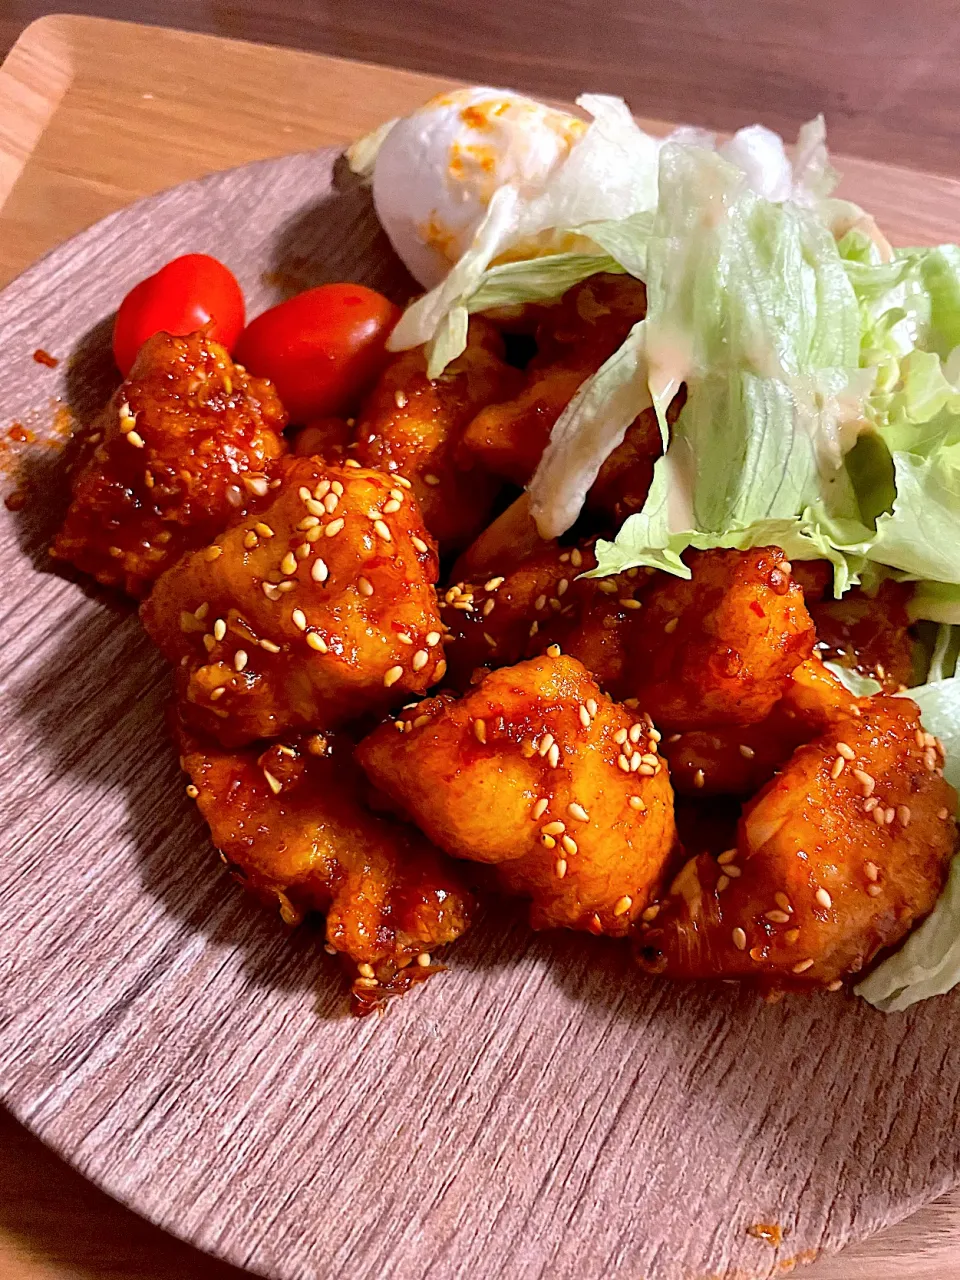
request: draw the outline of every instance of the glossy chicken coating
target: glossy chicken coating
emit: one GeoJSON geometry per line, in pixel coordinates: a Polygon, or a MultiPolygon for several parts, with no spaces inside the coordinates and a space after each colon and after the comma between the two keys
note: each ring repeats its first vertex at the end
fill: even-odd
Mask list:
{"type": "Polygon", "coordinates": [[[301,728],[329,729],[368,712],[381,712],[432,685],[445,671],[435,590],[437,563],[407,482],[347,464],[342,467],[309,458],[287,460],[269,506],[226,531],[211,545],[189,555],[159,580],[141,612],[145,628],[171,663],[179,664],[180,689],[188,722],[231,746],[301,728]]]}
{"type": "Polygon", "coordinates": [[[769,716],[756,724],[736,727],[722,724],[667,735],[660,748],[670,764],[672,782],[677,793],[695,796],[726,795],[748,796],[754,794],[790,756],[796,747],[821,734],[832,720],[851,712],[858,702],[815,655],[795,669],[787,679],[784,696],[775,704],[769,716]]]}
{"type": "Polygon", "coordinates": [[[886,692],[895,693],[914,683],[913,644],[907,606],[913,591],[912,584],[885,579],[873,595],[855,587],[837,600],[832,591],[832,566],[822,561],[798,563],[795,578],[803,589],[807,606],[817,630],[817,648],[823,658],[877,680],[886,692]]]}
{"type": "Polygon", "coordinates": [[[622,936],[656,891],[676,841],[672,792],[667,771],[656,751],[659,736],[648,721],[608,700],[580,664],[569,657],[548,655],[493,672],[460,701],[441,695],[410,709],[396,722],[388,721],[360,744],[357,757],[373,781],[407,811],[432,840],[454,856],[495,865],[504,889],[530,898],[533,928],[564,927],[622,936]]]}
{"type": "Polygon", "coordinates": [[[188,789],[210,827],[213,840],[239,880],[267,904],[278,905],[284,922],[295,925],[309,912],[325,913],[327,943],[349,962],[355,1011],[364,1014],[437,970],[430,960],[435,949],[456,939],[468,926],[473,903],[456,868],[412,828],[373,815],[361,803],[366,781],[352,760],[352,742],[335,743],[316,734],[232,751],[187,736],[182,738],[182,764],[192,780],[188,789]]]}
{"type": "Polygon", "coordinates": [[[597,566],[591,542],[565,548],[549,542],[507,574],[494,574],[481,583],[456,583],[444,593],[441,614],[448,632],[445,642],[449,666],[449,682],[456,688],[466,688],[478,668],[510,665],[522,657],[540,654],[557,642],[565,652],[579,659],[606,691],[617,694],[624,680],[632,626],[637,624],[642,594],[651,579],[648,571],[634,569],[606,579],[587,579],[580,576],[597,566]]]}
{"type": "Polygon", "coordinates": [[[300,457],[320,456],[328,462],[343,463],[347,457],[352,456],[351,447],[354,437],[354,425],[352,420],[330,416],[316,419],[303,426],[296,434],[293,441],[293,452],[300,457]]]}
{"type": "Polygon", "coordinates": [[[522,375],[503,361],[503,341],[490,323],[478,316],[470,324],[467,349],[435,380],[427,379],[425,354],[421,347],[394,355],[365,402],[357,424],[355,456],[362,464],[411,480],[427,526],[445,552],[465,547],[486,525],[503,484],[461,449],[464,430],[481,407],[512,394],[522,375]]]}
{"type": "Polygon", "coordinates": [[[286,444],[281,434],[287,416],[269,381],[253,378],[233,363],[223,347],[198,333],[182,339],[159,333],[145,343],[130,374],[96,422],[88,451],[73,479],[73,498],[63,527],[53,543],[52,555],[69,561],[105,585],[120,588],[139,598],[186,551],[202,545],[263,499],[286,444]]]}
{"type": "Polygon", "coordinates": [[[744,978],[764,988],[838,987],[847,976],[859,973],[881,949],[896,944],[935,904],[957,841],[954,821],[957,794],[942,776],[942,749],[921,727],[917,706],[906,698],[878,697],[860,702],[859,714],[835,720],[824,735],[797,750],[783,769],[743,811],[736,847],[714,858],[704,854],[686,864],[638,937],[639,959],[648,970],[680,978],[711,977],[744,978]]]}
{"type": "MultiPolygon", "coordinates": [[[[570,289],[554,307],[545,308],[536,332],[538,352],[528,366],[524,385],[514,398],[483,409],[468,427],[463,443],[486,468],[522,486],[530,480],[556,421],[583,381],[593,373],[620,347],[631,329],[646,313],[645,287],[633,277],[598,273],[570,289]]],[[[645,424],[607,475],[608,482],[630,452],[644,455],[644,469],[649,465],[643,447],[653,441],[645,424]]],[[[657,435],[654,456],[660,451],[657,435]]]]}
{"type": "Polygon", "coordinates": [[[665,730],[684,730],[721,724],[748,725],[764,719],[784,693],[789,674],[811,654],[815,638],[813,626],[782,550],[768,546],[747,551],[714,550],[690,554],[688,561],[693,576],[689,581],[663,574],[644,596],[643,619],[632,654],[631,692],[665,730]]]}

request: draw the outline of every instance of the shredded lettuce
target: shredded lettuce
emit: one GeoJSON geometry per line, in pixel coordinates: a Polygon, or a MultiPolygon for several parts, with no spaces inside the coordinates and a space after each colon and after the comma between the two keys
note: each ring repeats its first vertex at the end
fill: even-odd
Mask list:
{"type": "MultiPolygon", "coordinates": [[[[658,207],[648,247],[647,381],[669,449],[656,466],[653,484],[643,510],[626,521],[614,541],[598,544],[598,575],[647,564],[685,575],[680,555],[687,547],[756,545],[756,538],[778,540],[792,558],[828,558],[834,563],[838,590],[854,582],[873,531],[863,522],[854,487],[841,462],[862,426],[864,400],[872,388],[872,375],[859,367],[860,329],[858,302],[831,234],[812,212],[791,201],[777,203],[755,193],[742,168],[709,149],[671,144],[661,154],[658,207]],[[682,383],[687,387],[687,402],[669,433],[665,410],[682,383]]],[[[541,493],[543,466],[531,485],[536,519],[547,537],[568,527],[577,512],[550,506],[541,493]]],[[[581,420],[563,427],[587,432],[583,419],[592,401],[586,393],[567,412],[581,420]]],[[[612,394],[607,363],[603,372],[607,395],[612,394]]]]}

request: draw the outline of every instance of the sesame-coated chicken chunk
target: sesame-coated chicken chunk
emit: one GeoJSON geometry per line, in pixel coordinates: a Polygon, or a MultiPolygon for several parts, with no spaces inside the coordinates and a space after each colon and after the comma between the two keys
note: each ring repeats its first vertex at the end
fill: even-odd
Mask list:
{"type": "MultiPolygon", "coordinates": [[[[622,345],[632,327],[647,314],[645,286],[631,276],[597,274],[568,289],[556,306],[546,307],[536,333],[538,352],[527,366],[525,384],[515,397],[482,409],[468,427],[463,442],[482,465],[516,484],[526,484],[536,469],[556,421],[580,387],[622,345]]],[[[647,449],[653,449],[653,458],[660,452],[659,433],[650,434],[649,421],[630,429],[631,441],[604,480],[612,484],[614,472],[618,472],[617,487],[631,493],[640,486],[643,475],[629,481],[622,475],[623,463],[643,457],[640,467],[648,484],[652,468],[647,449]]]]}
{"type": "Polygon", "coordinates": [[[848,976],[859,973],[881,949],[894,945],[934,906],[957,842],[954,820],[958,795],[942,776],[942,749],[921,727],[917,706],[906,698],[879,696],[861,701],[856,713],[834,721],[820,738],[797,749],[780,773],[743,809],[736,846],[715,858],[703,854],[684,865],[663,901],[651,907],[637,938],[640,962],[647,970],[681,978],[714,977],[743,978],[769,990],[797,987],[838,988],[848,976]]]}
{"type": "Polygon", "coordinates": [[[790,673],[812,653],[815,635],[800,589],[791,577],[791,567],[778,547],[743,550],[713,550],[690,554],[691,580],[662,575],[643,597],[643,621],[632,653],[631,692],[665,730],[684,730],[721,724],[748,725],[764,719],[784,693],[790,673]]]}
{"type": "Polygon", "coordinates": [[[855,586],[838,600],[832,594],[832,566],[822,561],[797,563],[795,576],[804,591],[805,600],[817,631],[817,649],[823,658],[877,680],[886,692],[895,693],[914,683],[913,643],[907,606],[913,591],[912,584],[885,579],[873,594],[855,586]]]}
{"type": "Polygon", "coordinates": [[[312,735],[230,751],[181,733],[182,764],[192,780],[188,789],[210,827],[212,839],[239,880],[267,904],[278,905],[284,922],[295,925],[307,912],[325,913],[327,943],[349,962],[355,1011],[363,1014],[436,971],[430,953],[457,938],[468,926],[473,903],[456,868],[415,829],[374,815],[363,806],[362,795],[366,782],[352,759],[352,744],[312,735]]]}
{"type": "Polygon", "coordinates": [[[638,622],[641,595],[650,581],[650,571],[633,569],[610,578],[592,579],[581,577],[597,565],[591,541],[570,548],[547,543],[507,574],[494,574],[481,583],[455,583],[442,596],[441,615],[448,632],[445,642],[449,666],[449,684],[465,689],[479,668],[509,665],[524,657],[543,653],[552,643],[559,643],[564,652],[578,658],[605,690],[617,696],[622,684],[630,645],[631,624],[638,622]]]}
{"type": "Polygon", "coordinates": [[[270,506],[228,529],[212,544],[188,556],[160,579],[142,610],[143,624],[169,661],[178,664],[183,713],[189,723],[231,746],[301,728],[329,729],[368,712],[381,712],[432,685],[445,671],[435,589],[437,565],[408,482],[349,464],[335,466],[315,458],[287,459],[270,506]]]}
{"type": "Polygon", "coordinates": [[[798,666],[787,679],[785,693],[764,720],[745,726],[716,725],[667,735],[661,748],[670,765],[672,782],[678,794],[752,796],[790,756],[796,747],[822,733],[831,720],[850,712],[857,701],[825,666],[817,655],[798,666]]]}
{"type": "Polygon", "coordinates": [[[358,759],[374,782],[411,816],[434,842],[454,856],[494,865],[504,889],[530,898],[533,928],[565,927],[618,936],[639,916],[656,890],[677,841],[668,771],[657,753],[658,734],[649,721],[607,700],[579,662],[565,656],[548,655],[491,673],[460,701],[447,696],[432,698],[380,727],[358,746],[358,759]]]}
{"type": "Polygon", "coordinates": [[[470,324],[467,349],[434,380],[428,379],[423,347],[393,356],[364,404],[357,424],[354,456],[364,465],[409,478],[420,504],[425,524],[446,553],[466,546],[486,525],[503,484],[461,449],[464,430],[481,407],[513,393],[522,376],[504,362],[502,339],[490,323],[478,316],[470,324]]]}
{"type": "Polygon", "coordinates": [[[247,374],[235,365],[223,347],[199,333],[183,338],[160,333],[145,342],[131,372],[94,425],[87,450],[73,479],[73,498],[63,527],[54,541],[52,555],[71,562],[107,586],[118,587],[139,598],[186,551],[203,545],[268,494],[268,485],[286,445],[282,435],[286,414],[270,383],[247,374]]]}

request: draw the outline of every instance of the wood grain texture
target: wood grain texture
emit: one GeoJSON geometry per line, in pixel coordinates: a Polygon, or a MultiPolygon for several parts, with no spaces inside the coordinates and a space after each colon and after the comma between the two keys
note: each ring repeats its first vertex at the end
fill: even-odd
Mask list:
{"type": "Polygon", "coordinates": [[[960,83],[956,75],[960,19],[954,0],[927,0],[920,6],[862,0],[706,0],[611,2],[604,0],[403,0],[208,0],[6,0],[0,8],[0,40],[13,41],[22,26],[41,14],[65,11],[131,19],[364,60],[480,82],[513,85],[541,95],[569,98],[584,90],[605,90],[626,96],[639,114],[731,130],[758,119],[789,133],[820,110],[826,113],[837,150],[936,172],[958,173],[957,121],[960,116],[960,83]]]}
{"type": "MultiPolygon", "coordinates": [[[[128,608],[51,573],[44,550],[63,501],[63,456],[43,448],[30,454],[35,501],[0,522],[8,601],[0,626],[0,759],[6,854],[0,867],[0,1095],[17,1116],[93,1180],[152,1220],[227,1259],[281,1280],[310,1276],[434,1280],[462,1274],[597,1279],[618,1271],[657,1280],[707,1276],[766,1277],[898,1219],[956,1183],[960,1150],[951,1122],[960,1092],[960,1068],[948,1022],[960,998],[886,1018],[849,997],[794,999],[772,1007],[728,987],[691,989],[640,978],[624,947],[571,936],[531,936],[512,909],[497,904],[451,954],[451,971],[374,1022],[348,1021],[335,968],[307,929],[289,936],[227,884],[190,805],[162,724],[168,677],[128,608]],[[789,1234],[778,1252],[747,1234],[753,1222],[779,1222],[789,1234]]],[[[109,387],[109,306],[137,276],[183,250],[215,251],[237,269],[254,312],[276,296],[270,281],[295,273],[301,286],[350,275],[391,290],[401,278],[361,189],[329,150],[266,162],[183,186],[115,215],[30,270],[0,297],[0,348],[6,352],[6,409],[42,431],[51,394],[87,416],[109,387]],[[31,360],[37,344],[69,359],[52,371],[31,360]]]]}
{"type": "MultiPolygon", "coordinates": [[[[15,60],[0,72],[0,194],[15,184],[17,196],[0,213],[0,264],[8,276],[72,230],[142,193],[223,165],[318,142],[342,140],[433,92],[437,81],[316,60],[282,50],[265,50],[76,19],[51,19],[28,32],[15,60]]],[[[235,1275],[138,1223],[105,1196],[94,1191],[9,1121],[0,1128],[0,1276],[26,1280],[112,1274],[160,1278],[235,1275]]],[[[816,1264],[809,1274],[827,1280],[960,1279],[960,1197],[929,1207],[910,1222],[816,1264]]],[[[955,186],[854,164],[855,192],[899,228],[900,239],[956,237],[955,186]]],[[[19,369],[19,384],[31,387],[30,407],[46,422],[53,377],[29,362],[19,369]]],[[[79,732],[69,740],[65,786],[86,789],[87,765],[75,766],[85,747],[79,732]]],[[[115,785],[113,812],[123,815],[124,785],[102,748],[90,771],[101,769],[100,782],[115,785]]],[[[37,338],[35,314],[12,335],[21,354],[37,338]]],[[[101,913],[117,910],[108,888],[81,900],[101,913]]],[[[201,838],[179,858],[205,870],[201,838]]],[[[134,732],[108,738],[145,759],[134,732]]],[[[401,1005],[391,1014],[408,1019],[407,1036],[418,1034],[422,1022],[401,1005]]],[[[137,866],[139,841],[132,838],[119,849],[137,866]]],[[[139,1204],[136,1176],[119,1188],[124,1196],[139,1204]]],[[[530,987],[551,996],[551,983],[539,972],[530,987]]],[[[561,1050],[565,1061],[579,1062],[576,1042],[561,1050]]],[[[272,956],[273,930],[264,925],[262,945],[272,956]]],[[[285,974],[296,961],[276,953],[276,964],[285,974]]],[[[216,940],[221,952],[231,950],[229,928],[216,940]]],[[[70,818],[61,816],[67,843],[74,839],[70,818]]],[[[43,338],[63,355],[59,332],[43,338]]],[[[98,1155],[98,1129],[83,1139],[98,1155]]],[[[61,730],[56,725],[42,740],[59,743],[61,730]]],[[[21,765],[16,743],[9,743],[6,755],[21,765]]],[[[871,1153],[865,1139],[861,1169],[869,1169],[871,1153]]],[[[141,811],[133,805],[129,825],[137,829],[141,811]]],[[[449,1020],[452,1007],[440,1002],[436,1013],[449,1020]]],[[[11,577],[13,598],[27,577],[11,577]]],[[[55,486],[57,469],[38,469],[55,486]]],[[[270,999],[270,967],[260,979],[270,999]]],[[[819,1107],[822,1080],[809,1093],[819,1107]]],[[[787,1247],[771,1261],[787,1261],[793,1241],[787,1247]]],[[[155,748],[164,762],[166,748],[158,738],[155,748]]],[[[450,70],[462,67],[451,49],[450,70]]],[[[168,866],[168,878],[188,872],[168,866]]],[[[15,678],[8,671],[5,686],[9,694],[15,678]]],[[[25,919],[38,918],[34,902],[25,919]]],[[[500,1220],[511,1212],[507,1196],[500,1220]]],[[[56,771],[59,747],[48,767],[56,771]]],[[[535,996],[524,1008],[538,1010],[535,996]]],[[[706,118],[686,109],[685,118],[706,118]]],[[[298,1232],[310,1229],[300,1216],[298,1232]]]]}

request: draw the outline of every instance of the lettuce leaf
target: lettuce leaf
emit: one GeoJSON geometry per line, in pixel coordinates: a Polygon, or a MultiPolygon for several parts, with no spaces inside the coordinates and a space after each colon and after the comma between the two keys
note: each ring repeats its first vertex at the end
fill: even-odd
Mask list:
{"type": "MultiPolygon", "coordinates": [[[[859,368],[860,330],[858,302],[831,233],[814,214],[793,202],[779,203],[761,197],[748,185],[742,167],[707,149],[668,144],[661,154],[659,202],[648,247],[647,379],[667,439],[666,408],[682,382],[687,386],[687,402],[669,433],[669,448],[655,468],[654,481],[643,510],[627,520],[613,542],[600,542],[598,575],[646,564],[685,574],[679,554],[687,547],[756,545],[756,539],[778,541],[791,557],[831,559],[839,590],[853,582],[872,538],[842,460],[862,425],[863,407],[874,377],[859,368]]],[[[562,531],[570,513],[534,504],[542,533],[562,531]]]]}

